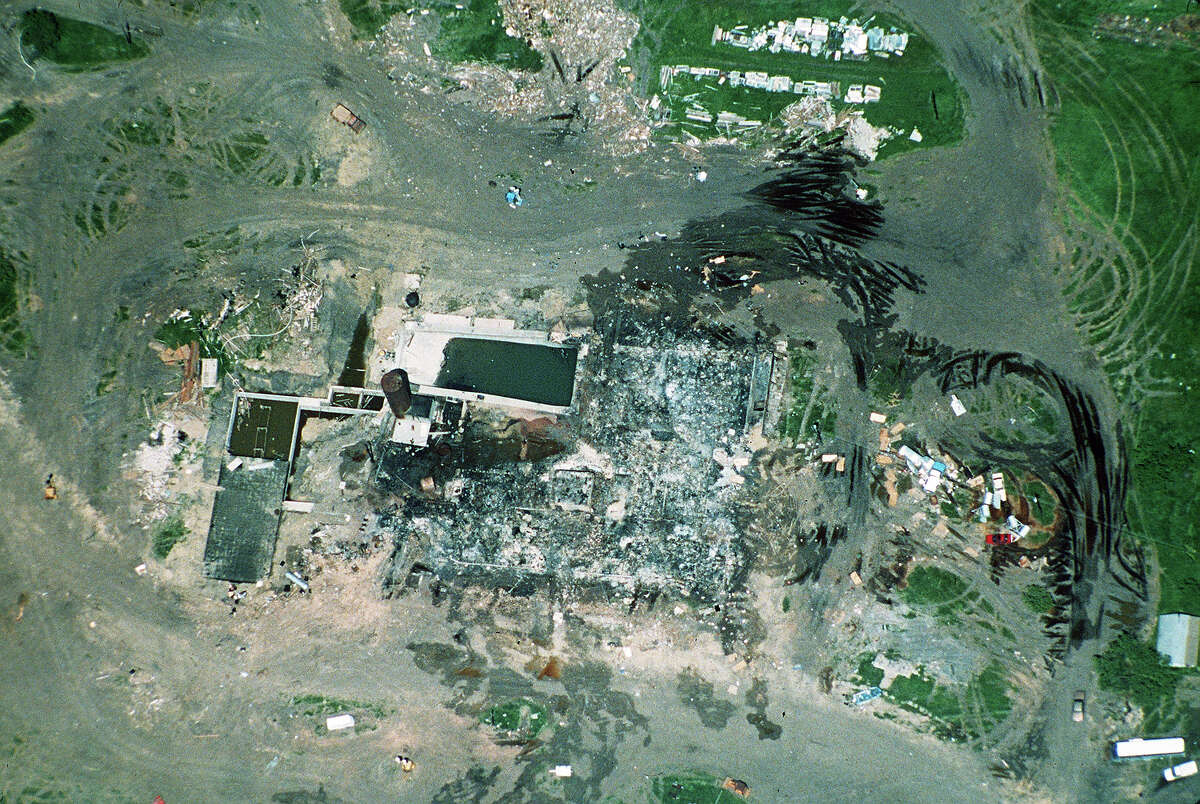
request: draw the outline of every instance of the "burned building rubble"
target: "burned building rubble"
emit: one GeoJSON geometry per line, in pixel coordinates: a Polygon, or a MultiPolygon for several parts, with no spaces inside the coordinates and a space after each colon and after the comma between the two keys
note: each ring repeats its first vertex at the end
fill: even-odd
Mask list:
{"type": "Polygon", "coordinates": [[[744,579],[747,559],[735,520],[735,508],[743,490],[751,452],[745,445],[747,423],[762,416],[751,396],[752,375],[763,370],[753,348],[713,343],[698,337],[598,328],[598,333],[578,339],[580,361],[572,409],[555,417],[520,418],[520,413],[466,403],[455,426],[433,424],[448,435],[424,448],[387,440],[377,452],[376,489],[401,500],[381,521],[394,532],[397,546],[391,581],[400,582],[413,567],[428,568],[442,578],[530,592],[542,586],[601,589],[650,590],[710,600],[721,598],[744,579]]]}

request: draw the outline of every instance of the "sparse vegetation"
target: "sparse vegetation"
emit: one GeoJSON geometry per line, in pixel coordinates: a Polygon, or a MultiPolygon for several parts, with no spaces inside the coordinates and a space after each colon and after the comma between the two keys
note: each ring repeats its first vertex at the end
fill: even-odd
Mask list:
{"type": "Polygon", "coordinates": [[[166,559],[173,547],[185,538],[189,532],[181,518],[177,516],[172,516],[162,522],[153,534],[153,554],[160,560],[166,559]]]}
{"type": "Polygon", "coordinates": [[[388,709],[379,704],[316,694],[304,694],[291,698],[288,705],[299,710],[299,714],[310,717],[324,717],[345,712],[358,712],[370,714],[376,717],[385,717],[388,713],[388,709]]]}

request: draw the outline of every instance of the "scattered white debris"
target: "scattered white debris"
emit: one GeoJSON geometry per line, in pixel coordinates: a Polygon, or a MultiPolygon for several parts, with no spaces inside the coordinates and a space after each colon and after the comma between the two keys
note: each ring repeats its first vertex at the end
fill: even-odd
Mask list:
{"type": "Polygon", "coordinates": [[[708,177],[707,171],[700,170],[695,173],[695,177],[696,181],[702,183],[706,181],[708,177]]]}

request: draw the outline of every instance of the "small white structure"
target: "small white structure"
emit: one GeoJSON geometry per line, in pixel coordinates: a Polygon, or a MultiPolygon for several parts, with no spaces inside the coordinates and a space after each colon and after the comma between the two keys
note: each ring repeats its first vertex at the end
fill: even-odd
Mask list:
{"type": "Polygon", "coordinates": [[[956,417],[965,414],[966,408],[956,395],[952,394],[950,396],[950,405],[952,411],[956,417]]]}
{"type": "Polygon", "coordinates": [[[1192,667],[1197,665],[1200,648],[1200,617],[1184,613],[1173,613],[1158,616],[1156,649],[1159,653],[1165,655],[1171,667],[1192,667]]]}
{"type": "MultiPolygon", "coordinates": [[[[1002,503],[1006,501],[1006,494],[1003,476],[1000,472],[992,473],[992,482],[994,493],[995,503],[1002,503]]],[[[998,504],[993,507],[999,507],[998,504]]]]}
{"type": "Polygon", "coordinates": [[[879,424],[883,424],[887,422],[887,417],[885,414],[877,412],[871,412],[869,415],[869,420],[874,423],[879,424]]]}
{"type": "Polygon", "coordinates": [[[218,368],[218,360],[215,358],[201,358],[201,389],[217,388],[218,368]]]}
{"type": "Polygon", "coordinates": [[[909,134],[908,139],[914,142],[919,143],[923,140],[923,136],[915,126],[911,133],[909,134]]]}
{"type": "Polygon", "coordinates": [[[550,771],[551,774],[558,778],[570,778],[573,774],[573,769],[571,765],[555,765],[550,771]]]}
{"type": "Polygon", "coordinates": [[[355,718],[350,714],[340,714],[327,717],[326,725],[327,729],[331,732],[353,728],[355,724],[355,718]]]}
{"type": "Polygon", "coordinates": [[[1163,776],[1165,781],[1169,782],[1194,775],[1200,770],[1196,761],[1192,760],[1163,770],[1163,776]]]}

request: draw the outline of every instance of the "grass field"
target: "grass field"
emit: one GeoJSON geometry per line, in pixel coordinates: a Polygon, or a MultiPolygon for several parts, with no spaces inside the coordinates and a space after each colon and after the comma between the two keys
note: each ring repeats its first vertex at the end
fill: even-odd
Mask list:
{"type": "Polygon", "coordinates": [[[31,125],[36,117],[35,113],[20,101],[16,101],[0,114],[0,144],[19,134],[31,125]]]}
{"type": "Polygon", "coordinates": [[[465,2],[437,2],[431,6],[442,15],[441,29],[433,44],[433,51],[437,56],[456,62],[477,62],[492,63],[529,72],[540,72],[544,63],[543,56],[524,41],[507,35],[497,0],[465,0],[465,2]]]}
{"type": "Polygon", "coordinates": [[[45,59],[73,72],[80,72],[99,68],[112,63],[135,60],[146,56],[151,52],[146,45],[97,25],[56,15],[44,10],[30,9],[20,18],[21,46],[27,60],[45,59]]]}
{"type": "MultiPolygon", "coordinates": [[[[898,128],[906,133],[917,127],[924,137],[920,145],[901,136],[888,141],[880,150],[880,158],[914,148],[958,142],[964,133],[964,96],[929,42],[898,17],[857,13],[857,18],[885,28],[892,26],[913,34],[903,56],[886,59],[874,57],[865,62],[843,60],[839,62],[793,53],[750,52],[724,43],[710,44],[714,24],[726,29],[742,23],[755,27],[774,20],[823,15],[835,19],[850,12],[851,2],[781,2],[777,0],[722,0],[692,4],[677,0],[650,0],[631,4],[643,25],[631,48],[631,60],[650,72],[646,93],[663,92],[657,81],[661,65],[687,64],[729,70],[758,70],[799,80],[839,81],[844,89],[851,84],[871,83],[882,87],[881,101],[864,105],[866,119],[874,125],[898,128]]],[[[769,121],[785,106],[799,99],[799,95],[717,85],[716,79],[677,75],[667,99],[672,107],[672,120],[683,120],[683,112],[694,103],[712,113],[729,110],[751,119],[769,121]]],[[[716,135],[716,126],[684,121],[696,134],[716,135]]]]}
{"type": "Polygon", "coordinates": [[[23,354],[29,344],[28,334],[20,327],[19,317],[21,301],[27,279],[18,266],[17,259],[0,247],[0,348],[15,354],[23,354]]]}
{"type": "Polygon", "coordinates": [[[1200,305],[1196,277],[1200,240],[1200,89],[1196,82],[1200,43],[1120,39],[1095,32],[1102,13],[1128,14],[1160,21],[1183,11],[1183,6],[1133,0],[1113,4],[1092,0],[1039,0],[1031,6],[1043,64],[1054,80],[1062,104],[1050,130],[1059,172],[1066,186],[1060,207],[1071,243],[1069,299],[1118,393],[1132,411],[1132,489],[1127,502],[1131,529],[1145,543],[1159,547],[1162,567],[1160,610],[1200,613],[1200,504],[1195,491],[1200,487],[1199,426],[1195,413],[1200,397],[1194,378],[1200,377],[1200,305]]]}

